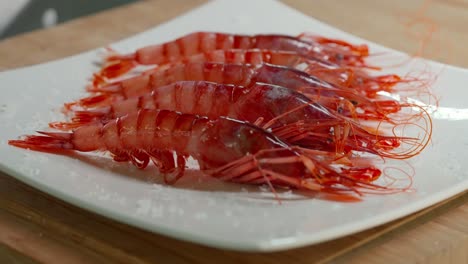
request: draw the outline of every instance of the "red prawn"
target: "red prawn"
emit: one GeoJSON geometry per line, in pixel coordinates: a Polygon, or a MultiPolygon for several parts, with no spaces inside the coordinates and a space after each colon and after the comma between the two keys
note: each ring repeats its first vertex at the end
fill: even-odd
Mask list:
{"type": "MultiPolygon", "coordinates": [[[[303,56],[291,51],[284,51],[261,49],[231,49],[227,50],[215,50],[186,57],[181,58],[173,63],[208,62],[233,63],[259,65],[266,63],[288,67],[297,68],[309,74],[312,74],[318,78],[338,86],[347,87],[357,90],[365,96],[372,97],[379,91],[389,91],[397,84],[403,81],[398,75],[392,75],[372,76],[358,68],[343,67],[329,62],[303,56]]],[[[106,83],[106,78],[98,74],[95,74],[91,91],[99,88],[101,84],[106,83]]],[[[155,72],[160,66],[163,70],[172,67],[173,64],[163,64],[156,67],[155,72]]],[[[150,70],[145,73],[151,74],[154,70],[150,70]]]]}
{"type": "Polygon", "coordinates": [[[151,160],[159,169],[167,183],[173,183],[184,175],[186,158],[190,156],[197,160],[201,170],[212,176],[225,181],[253,184],[269,184],[274,191],[273,186],[287,186],[293,188],[341,194],[351,192],[359,192],[359,189],[387,189],[368,183],[379,177],[381,171],[373,167],[360,167],[344,166],[340,169],[333,168],[334,158],[328,154],[289,146],[269,132],[245,122],[223,117],[211,120],[207,118],[165,110],[142,110],[113,120],[105,124],[96,123],[81,127],[71,132],[38,132],[43,135],[31,135],[19,140],[10,140],[9,145],[40,151],[63,153],[64,150],[85,152],[96,151],[109,151],[116,161],[130,161],[139,168],[145,168],[151,160]],[[175,162],[173,154],[177,156],[175,162]]]}
{"type": "Polygon", "coordinates": [[[360,66],[360,67],[367,66],[362,59],[368,55],[368,50],[366,45],[352,45],[343,41],[328,39],[321,37],[308,36],[304,33],[301,38],[284,35],[255,35],[251,36],[210,32],[195,32],[165,43],[146,46],[137,50],[133,53],[121,55],[119,54],[112,55],[107,58],[107,65],[100,71],[99,75],[108,78],[116,77],[128,71],[137,65],[144,65],[163,64],[176,61],[186,57],[201,53],[210,52],[214,50],[241,49],[263,49],[292,51],[307,57],[328,61],[341,65],[360,66]]]}
{"type": "Polygon", "coordinates": [[[65,104],[67,110],[76,105],[87,108],[119,100],[141,95],[157,88],[177,81],[190,80],[202,80],[224,84],[230,84],[248,86],[256,82],[268,83],[286,87],[300,92],[326,106],[345,114],[364,119],[388,119],[386,114],[398,112],[402,106],[396,100],[388,100],[372,101],[352,89],[344,89],[318,79],[301,71],[286,67],[270,64],[253,65],[249,64],[226,64],[207,62],[193,62],[170,65],[127,79],[105,85],[89,87],[89,90],[100,94],[82,99],[74,103],[65,104]],[[364,113],[358,113],[354,110],[359,107],[364,113]]]}

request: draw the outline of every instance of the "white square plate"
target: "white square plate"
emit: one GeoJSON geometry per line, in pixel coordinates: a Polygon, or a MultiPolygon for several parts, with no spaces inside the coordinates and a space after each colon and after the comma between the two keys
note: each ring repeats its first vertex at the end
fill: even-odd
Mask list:
{"type": "MultiPolygon", "coordinates": [[[[468,109],[467,96],[468,71],[427,61],[417,61],[396,70],[403,73],[420,65],[429,66],[432,71],[440,73],[432,91],[440,98],[440,109],[433,114],[434,128],[432,142],[423,153],[409,162],[416,172],[413,185],[415,192],[390,195],[368,195],[360,203],[343,203],[303,197],[295,193],[283,193],[284,202],[280,206],[271,196],[268,191],[200,179],[192,180],[188,177],[175,187],[161,184],[153,170],[139,171],[126,164],[117,164],[105,158],[88,156],[70,157],[29,151],[8,146],[7,140],[45,128],[48,122],[63,119],[60,110],[62,103],[85,96],[84,88],[88,78],[96,68],[93,63],[99,60],[100,51],[96,50],[65,59],[21,69],[0,73],[0,169],[17,179],[68,202],[122,222],[165,235],[215,247],[254,251],[272,251],[316,243],[340,237],[382,224],[417,211],[466,190],[468,186],[468,168],[465,155],[468,144],[468,109]]],[[[372,51],[386,51],[399,56],[404,55],[342,32],[304,15],[278,2],[266,1],[221,1],[211,2],[156,28],[112,45],[118,51],[128,51],[146,44],[167,41],[191,32],[200,30],[245,33],[282,33],[296,35],[305,30],[358,43],[364,42],[369,44],[372,51]]]]}

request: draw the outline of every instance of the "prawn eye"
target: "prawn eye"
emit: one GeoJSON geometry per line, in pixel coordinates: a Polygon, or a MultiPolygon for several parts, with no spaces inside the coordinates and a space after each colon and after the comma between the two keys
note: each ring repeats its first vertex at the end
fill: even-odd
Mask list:
{"type": "Polygon", "coordinates": [[[236,132],[236,138],[238,142],[238,147],[241,151],[245,153],[249,151],[251,147],[251,143],[252,141],[251,137],[249,137],[250,134],[254,134],[253,133],[252,129],[247,128],[243,127],[240,127],[236,132]]]}
{"type": "Polygon", "coordinates": [[[265,147],[264,145],[265,143],[262,136],[255,128],[247,126],[248,127],[242,126],[237,130],[235,135],[236,139],[237,143],[238,142],[236,147],[239,152],[244,154],[244,155],[248,153],[254,153],[261,149],[265,147]]]}
{"type": "Polygon", "coordinates": [[[336,60],[339,61],[339,62],[344,60],[344,55],[339,53],[335,55],[336,60]]]}

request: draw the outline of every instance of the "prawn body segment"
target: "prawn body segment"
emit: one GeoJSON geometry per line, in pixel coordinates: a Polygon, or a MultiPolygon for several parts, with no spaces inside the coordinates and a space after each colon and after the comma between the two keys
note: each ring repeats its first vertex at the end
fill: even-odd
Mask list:
{"type": "Polygon", "coordinates": [[[179,81],[207,81],[222,84],[230,84],[244,86],[249,86],[259,82],[282,86],[304,94],[312,100],[350,117],[365,119],[385,119],[389,113],[397,112],[400,108],[398,102],[389,100],[381,101],[372,101],[362,95],[356,90],[340,88],[301,71],[286,67],[268,64],[257,65],[247,64],[227,64],[207,62],[191,62],[193,63],[178,64],[162,67],[129,79],[103,85],[90,87],[91,91],[101,93],[98,95],[82,99],[74,103],[66,104],[67,109],[77,106],[88,108],[96,106],[101,106],[128,98],[142,95],[163,86],[179,81]],[[361,108],[363,112],[357,112],[355,108],[361,108]]]}

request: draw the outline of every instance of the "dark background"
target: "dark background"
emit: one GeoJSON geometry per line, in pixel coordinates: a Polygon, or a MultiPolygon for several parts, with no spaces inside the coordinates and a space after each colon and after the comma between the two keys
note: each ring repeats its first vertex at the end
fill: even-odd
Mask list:
{"type": "Polygon", "coordinates": [[[137,1],[138,0],[31,0],[17,15],[14,20],[10,22],[8,26],[0,36],[0,39],[41,28],[43,27],[42,18],[45,11],[49,9],[54,9],[58,16],[57,23],[61,23],[78,17],[98,12],[102,10],[137,1]]]}

